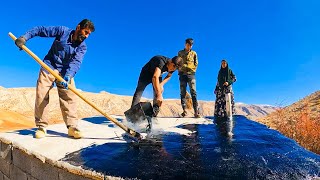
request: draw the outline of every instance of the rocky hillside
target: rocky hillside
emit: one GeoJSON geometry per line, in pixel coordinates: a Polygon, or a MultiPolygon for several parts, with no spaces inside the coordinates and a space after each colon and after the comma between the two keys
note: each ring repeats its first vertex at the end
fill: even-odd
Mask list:
{"type": "Polygon", "coordinates": [[[273,128],[276,128],[279,123],[284,122],[291,122],[291,124],[299,118],[302,114],[303,113],[307,113],[309,118],[312,119],[316,119],[320,117],[320,91],[318,91],[314,93],[289,106],[282,108],[278,108],[278,111],[275,111],[267,116],[262,117],[257,119],[257,121],[261,122],[273,128]]]}
{"type": "Polygon", "coordinates": [[[286,136],[295,140],[302,146],[309,150],[318,154],[320,154],[320,131],[319,133],[320,125],[320,90],[314,93],[287,107],[277,109],[276,111],[267,116],[262,118],[258,118],[257,122],[258,121],[267,125],[274,129],[279,131],[286,136]]]}
{"type": "MultiPolygon", "coordinates": [[[[33,127],[34,117],[33,119],[35,96],[35,88],[6,88],[0,87],[0,123],[2,130],[15,129],[16,127],[33,127]]],[[[123,112],[130,108],[132,97],[130,96],[123,96],[112,94],[105,92],[96,93],[82,92],[85,97],[95,104],[105,112],[112,115],[123,115],[123,112]]],[[[236,113],[240,115],[244,115],[252,119],[256,119],[267,115],[275,110],[275,107],[263,105],[249,105],[241,103],[236,103],[236,113]]],[[[62,122],[62,118],[59,105],[57,89],[55,88],[50,91],[50,102],[49,106],[50,110],[49,115],[51,124],[52,123],[62,122]]],[[[175,99],[173,100],[165,100],[159,116],[166,117],[177,117],[182,111],[181,109],[180,100],[175,99]]],[[[78,111],[78,116],[81,118],[100,115],[98,112],[81,100],[79,98],[78,111]]],[[[203,116],[213,116],[214,103],[213,101],[200,101],[199,105],[203,116]]],[[[190,109],[189,115],[192,117],[193,113],[190,109]]],[[[146,98],[142,100],[148,101],[146,98]]]]}

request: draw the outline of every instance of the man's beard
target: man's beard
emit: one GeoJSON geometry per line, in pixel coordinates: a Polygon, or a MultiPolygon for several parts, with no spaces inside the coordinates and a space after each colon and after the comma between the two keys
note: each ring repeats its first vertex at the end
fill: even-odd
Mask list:
{"type": "Polygon", "coordinates": [[[81,43],[87,38],[83,35],[81,34],[78,34],[76,42],[80,44],[81,43]]]}

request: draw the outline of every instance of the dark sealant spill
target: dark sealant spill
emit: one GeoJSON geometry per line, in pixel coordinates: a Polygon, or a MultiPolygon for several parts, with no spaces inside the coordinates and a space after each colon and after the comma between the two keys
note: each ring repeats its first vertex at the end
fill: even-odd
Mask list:
{"type": "Polygon", "coordinates": [[[208,117],[214,121],[214,124],[196,124],[182,125],[177,127],[190,130],[194,132],[189,136],[172,133],[162,135],[156,138],[162,143],[149,143],[138,146],[127,143],[108,143],[101,145],[95,145],[67,155],[62,160],[74,165],[81,166],[86,169],[94,170],[112,176],[118,176],[126,178],[153,179],[307,179],[320,176],[320,156],[306,150],[301,147],[294,141],[282,135],[277,131],[269,129],[265,126],[247,119],[242,116],[234,116],[233,122],[233,129],[229,122],[208,117]],[[233,131],[233,137],[229,134],[233,131]]]}

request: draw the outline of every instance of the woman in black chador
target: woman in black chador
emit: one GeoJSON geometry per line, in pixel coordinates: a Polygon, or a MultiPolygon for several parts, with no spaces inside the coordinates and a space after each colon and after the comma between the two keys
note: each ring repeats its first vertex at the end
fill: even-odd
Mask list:
{"type": "Polygon", "coordinates": [[[221,67],[219,71],[218,77],[218,81],[214,92],[216,95],[215,107],[214,114],[215,117],[227,117],[226,106],[226,101],[225,96],[227,93],[231,93],[232,115],[233,114],[235,113],[234,102],[234,94],[232,89],[232,85],[236,80],[236,78],[231,69],[230,69],[226,60],[222,60],[221,63],[221,67]]]}

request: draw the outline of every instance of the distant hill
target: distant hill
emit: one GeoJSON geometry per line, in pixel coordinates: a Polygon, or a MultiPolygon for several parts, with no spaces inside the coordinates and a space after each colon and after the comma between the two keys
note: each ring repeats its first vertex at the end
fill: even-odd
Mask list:
{"type": "MultiPolygon", "coordinates": [[[[4,127],[5,123],[10,123],[10,126],[5,127],[9,129],[15,129],[15,122],[18,128],[23,124],[28,127],[33,125],[34,117],[35,88],[6,88],[0,87],[0,113],[0,121],[4,127]]],[[[86,92],[81,92],[85,97],[95,104],[105,112],[112,115],[123,115],[123,112],[129,109],[132,100],[132,96],[124,96],[112,94],[105,92],[96,93],[86,92]]],[[[250,105],[242,103],[236,103],[236,114],[247,116],[250,119],[255,119],[266,116],[275,110],[275,107],[266,105],[250,105]]],[[[57,88],[53,88],[50,93],[50,105],[49,103],[50,110],[49,115],[50,119],[50,123],[55,123],[62,122],[62,118],[58,98],[57,88]]],[[[164,102],[159,115],[161,117],[177,117],[182,111],[179,99],[169,99],[164,102]]],[[[79,98],[78,109],[78,114],[79,118],[89,117],[99,115],[99,113],[79,98]]],[[[202,116],[212,116],[214,111],[214,101],[200,101],[199,104],[202,116]]],[[[189,110],[188,116],[193,117],[193,110],[189,110]]],[[[147,99],[143,99],[144,101],[148,101],[147,99]]]]}
{"type": "Polygon", "coordinates": [[[262,117],[257,119],[258,121],[263,123],[273,128],[276,128],[278,124],[284,121],[293,123],[293,121],[297,120],[298,116],[301,116],[301,113],[305,112],[308,113],[308,117],[312,119],[315,119],[320,117],[320,91],[318,91],[292,104],[283,108],[278,108],[278,111],[275,111],[267,116],[262,117]],[[279,119],[279,115],[283,115],[282,119],[279,119]]]}
{"type": "Polygon", "coordinates": [[[316,91],[310,95],[289,106],[283,108],[279,108],[275,111],[267,116],[257,119],[257,121],[265,124],[270,127],[279,131],[285,135],[297,141],[301,145],[310,150],[316,153],[320,154],[320,100],[320,91],[316,91]]]}

